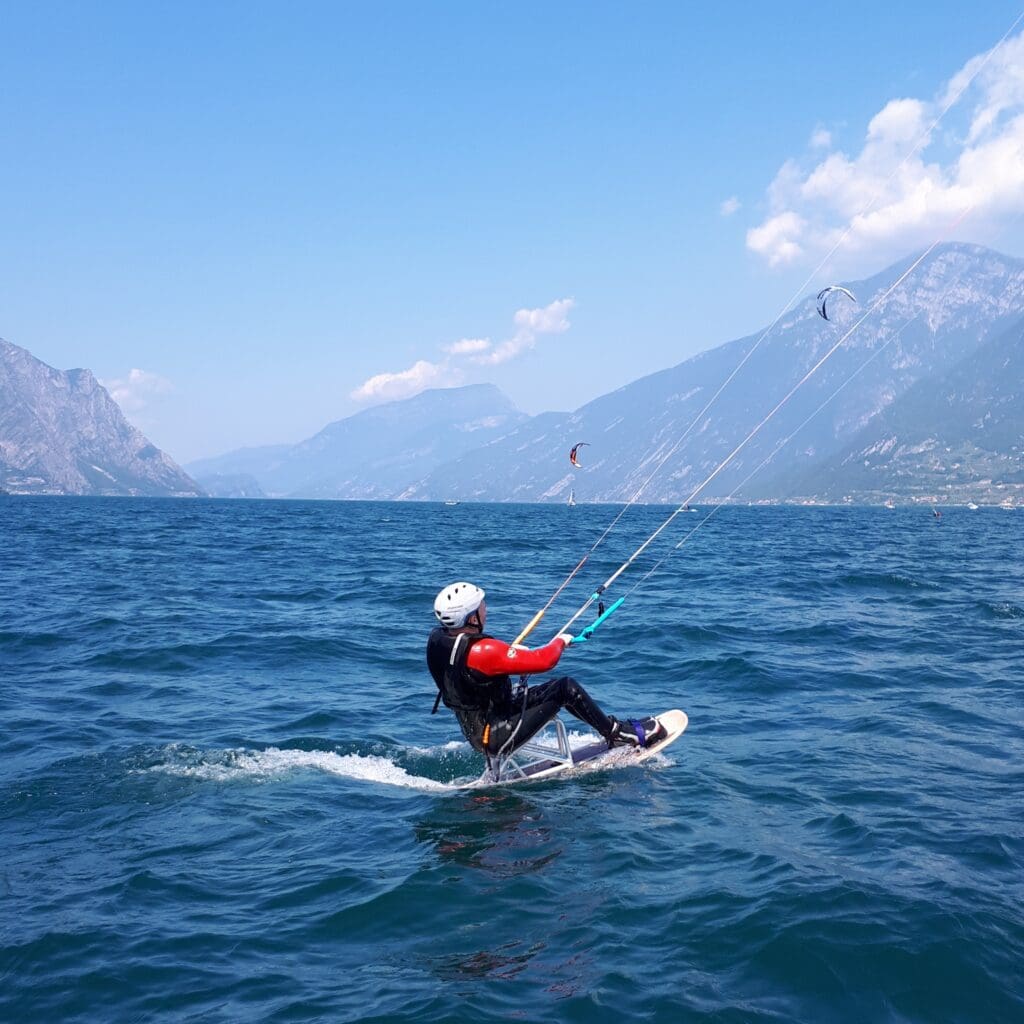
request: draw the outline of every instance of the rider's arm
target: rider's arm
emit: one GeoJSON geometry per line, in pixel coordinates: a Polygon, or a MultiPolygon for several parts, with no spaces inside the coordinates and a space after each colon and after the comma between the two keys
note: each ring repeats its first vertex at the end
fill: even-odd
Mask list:
{"type": "Polygon", "coordinates": [[[494,638],[483,639],[474,644],[470,649],[466,664],[470,668],[487,675],[529,674],[547,671],[556,665],[566,645],[560,635],[543,647],[533,650],[512,646],[494,638]]]}

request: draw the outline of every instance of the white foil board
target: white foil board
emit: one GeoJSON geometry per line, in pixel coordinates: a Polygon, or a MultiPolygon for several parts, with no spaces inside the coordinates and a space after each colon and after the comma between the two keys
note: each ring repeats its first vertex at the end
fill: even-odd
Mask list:
{"type": "Polygon", "coordinates": [[[572,750],[572,763],[556,761],[539,761],[526,767],[522,773],[495,783],[487,772],[475,785],[506,785],[535,781],[566,773],[583,766],[590,770],[599,769],[605,762],[607,767],[621,767],[639,763],[663,751],[682,735],[688,724],[688,718],[684,711],[673,709],[654,716],[666,727],[667,735],[652,746],[644,748],[635,748],[620,746],[609,749],[603,739],[596,738],[593,742],[572,750]]]}

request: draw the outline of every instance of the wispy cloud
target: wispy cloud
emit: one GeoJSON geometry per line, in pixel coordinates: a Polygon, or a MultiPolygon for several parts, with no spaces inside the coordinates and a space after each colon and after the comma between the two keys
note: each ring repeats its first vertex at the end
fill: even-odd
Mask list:
{"type": "Polygon", "coordinates": [[[904,97],[892,99],[872,118],[858,152],[852,156],[832,148],[832,135],[819,127],[811,137],[807,155],[785,162],[768,190],[768,215],[747,233],[747,247],[775,266],[821,257],[847,232],[844,247],[849,254],[891,255],[929,244],[946,223],[968,208],[973,208],[972,224],[981,239],[1000,218],[1024,210],[1024,32],[988,52],[972,57],[931,100],[904,97]],[[941,132],[930,129],[948,106],[941,132]]]}
{"type": "Polygon", "coordinates": [[[831,147],[832,143],[832,136],[830,132],[824,128],[818,127],[812,134],[809,141],[810,148],[815,149],[827,149],[831,147]]]}
{"type": "Polygon", "coordinates": [[[370,378],[351,392],[351,398],[361,402],[392,400],[409,397],[431,386],[454,386],[464,381],[466,363],[482,366],[498,365],[513,359],[535,346],[539,335],[562,333],[570,328],[568,314],[574,305],[574,299],[558,299],[544,307],[517,310],[513,318],[515,333],[509,338],[494,345],[489,338],[466,338],[441,346],[446,358],[438,362],[420,360],[404,371],[380,373],[370,378]]]}
{"type": "Polygon", "coordinates": [[[482,339],[463,339],[448,345],[442,346],[442,350],[451,355],[459,355],[476,354],[488,350],[491,346],[491,341],[487,338],[482,339]]]}
{"type": "Polygon", "coordinates": [[[500,343],[487,353],[474,356],[473,361],[482,365],[495,365],[507,362],[535,346],[538,336],[546,334],[562,333],[568,330],[571,325],[567,315],[574,305],[574,299],[568,298],[554,301],[545,307],[533,309],[519,309],[514,316],[514,323],[517,329],[512,337],[500,343]]]}
{"type": "Polygon", "coordinates": [[[357,401],[392,400],[411,396],[433,385],[446,383],[450,385],[458,382],[445,364],[435,364],[424,360],[420,360],[404,371],[389,373],[381,373],[371,377],[351,393],[351,397],[357,401]]]}
{"type": "Polygon", "coordinates": [[[729,217],[736,213],[741,207],[740,200],[735,196],[731,196],[722,202],[719,208],[721,216],[725,217],[729,217]]]}
{"type": "Polygon", "coordinates": [[[545,307],[534,309],[521,309],[516,312],[514,318],[514,323],[520,331],[536,334],[561,333],[569,329],[571,325],[566,316],[574,305],[574,299],[568,298],[554,301],[545,307]]]}
{"type": "Polygon", "coordinates": [[[126,414],[134,414],[143,411],[156,396],[167,393],[173,389],[171,382],[158,374],[132,367],[126,377],[100,380],[100,384],[107,390],[111,397],[126,414]]]}

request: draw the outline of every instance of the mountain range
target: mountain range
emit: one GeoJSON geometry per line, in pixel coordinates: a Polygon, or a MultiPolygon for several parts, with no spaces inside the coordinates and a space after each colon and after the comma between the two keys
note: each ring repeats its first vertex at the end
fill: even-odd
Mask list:
{"type": "Polygon", "coordinates": [[[688,500],[878,501],[892,496],[920,500],[1024,500],[1024,262],[975,245],[952,243],[903,261],[863,281],[844,282],[856,300],[837,294],[824,321],[810,296],[768,329],[723,345],[627,384],[572,411],[525,415],[491,383],[431,390],[338,420],[303,442],[244,449],[189,464],[187,473],[135,429],[89,370],[56,371],[17,346],[0,340],[0,491],[31,493],[432,500],[543,501],[620,501],[676,502],[688,500]],[[580,467],[571,466],[567,454],[580,441],[580,467]]]}
{"type": "Polygon", "coordinates": [[[834,301],[825,322],[809,296],[771,329],[711,349],[668,369],[643,377],[569,412],[524,416],[491,384],[436,390],[370,409],[334,423],[300,445],[247,449],[189,464],[188,470],[211,491],[231,478],[272,496],[462,500],[566,501],[572,488],[578,501],[686,500],[837,342],[849,335],[818,372],[814,373],[698,496],[703,499],[869,501],[891,496],[993,498],[1017,492],[1022,471],[1021,328],[1024,311],[1024,262],[975,245],[952,243],[937,247],[900,283],[917,258],[910,257],[865,280],[845,283],[858,302],[834,301]],[[568,450],[582,440],[580,470],[569,465],[568,450]]]}

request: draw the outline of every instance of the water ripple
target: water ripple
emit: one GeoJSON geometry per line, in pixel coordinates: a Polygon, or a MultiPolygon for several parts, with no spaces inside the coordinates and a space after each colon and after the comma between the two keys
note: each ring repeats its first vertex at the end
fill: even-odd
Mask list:
{"type": "MultiPolygon", "coordinates": [[[[110,1021],[547,1021],[1008,1022],[1024,1019],[1024,707],[1021,695],[1024,539],[1010,517],[947,512],[938,531],[929,516],[861,509],[725,509],[635,592],[588,644],[568,651],[563,665],[615,714],[684,707],[692,724],[668,757],[518,788],[481,785],[482,765],[446,713],[429,715],[435,691],[422,662],[434,590],[451,577],[478,579],[488,590],[493,632],[515,634],[611,520],[617,508],[295,502],[0,500],[6,543],[0,550],[0,754],[0,1020],[110,1021]]],[[[554,631],[668,512],[635,506],[544,620],[554,631]]],[[[640,576],[680,538],[671,536],[637,572],[640,576]]]]}

